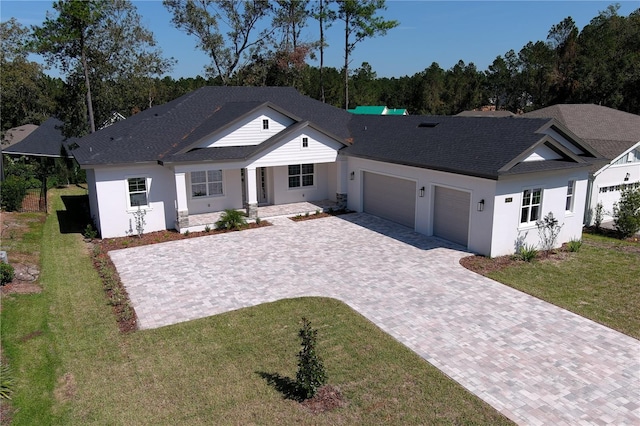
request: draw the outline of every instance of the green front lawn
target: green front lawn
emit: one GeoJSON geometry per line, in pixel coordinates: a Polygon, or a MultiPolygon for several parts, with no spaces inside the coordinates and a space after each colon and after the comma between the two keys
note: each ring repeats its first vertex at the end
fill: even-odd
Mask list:
{"type": "Polygon", "coordinates": [[[631,241],[622,241],[607,237],[584,233],[582,246],[577,253],[567,253],[564,260],[540,259],[531,263],[519,262],[500,270],[487,273],[488,277],[600,323],[640,340],[640,243],[631,241]]]}
{"type": "MultiPolygon", "coordinates": [[[[89,251],[80,234],[85,224],[75,224],[57,195],[52,202],[54,213],[48,216],[41,236],[42,293],[28,295],[12,295],[2,299],[2,348],[14,371],[16,386],[13,402],[13,425],[53,424],[70,425],[110,424],[395,424],[511,424],[508,420],[341,302],[324,298],[308,298],[285,300],[153,330],[121,334],[92,264],[89,251]],[[284,398],[281,390],[295,375],[299,343],[297,335],[303,315],[318,329],[318,349],[327,369],[330,384],[339,387],[348,405],[328,412],[312,414],[296,402],[284,398]]],[[[77,189],[60,191],[64,195],[82,194],[77,189]]]]}

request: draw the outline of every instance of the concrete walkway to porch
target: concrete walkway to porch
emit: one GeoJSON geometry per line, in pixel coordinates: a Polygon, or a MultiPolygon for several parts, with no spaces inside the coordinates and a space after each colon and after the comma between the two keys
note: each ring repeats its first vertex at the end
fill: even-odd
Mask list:
{"type": "MultiPolygon", "coordinates": [[[[313,214],[317,211],[327,211],[330,209],[337,209],[337,203],[330,200],[320,200],[322,201],[303,202],[275,205],[266,205],[258,207],[258,218],[263,219],[284,216],[293,216],[306,213],[313,214]]],[[[207,225],[212,226],[218,221],[223,212],[213,212],[211,213],[197,214],[189,215],[189,230],[194,232],[196,227],[202,227],[207,225]]]]}

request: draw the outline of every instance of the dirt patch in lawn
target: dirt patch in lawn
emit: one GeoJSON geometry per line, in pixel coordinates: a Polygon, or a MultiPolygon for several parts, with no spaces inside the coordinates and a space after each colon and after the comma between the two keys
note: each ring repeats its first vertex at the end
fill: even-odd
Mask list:
{"type": "Polygon", "coordinates": [[[339,388],[331,385],[325,385],[320,388],[314,397],[301,402],[301,405],[310,412],[315,414],[330,411],[347,405],[347,401],[341,393],[339,388]]]}

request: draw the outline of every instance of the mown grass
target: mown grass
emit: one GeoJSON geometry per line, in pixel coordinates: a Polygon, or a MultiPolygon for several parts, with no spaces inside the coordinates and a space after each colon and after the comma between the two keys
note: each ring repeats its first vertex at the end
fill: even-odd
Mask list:
{"type": "MultiPolygon", "coordinates": [[[[53,424],[75,425],[106,424],[319,424],[511,424],[508,420],[341,302],[324,298],[308,298],[285,300],[158,329],[121,334],[104,295],[97,273],[92,267],[90,255],[79,233],[61,233],[60,229],[82,229],[59,223],[69,219],[60,198],[55,196],[52,207],[59,213],[48,215],[42,238],[42,293],[28,296],[14,296],[2,303],[2,339],[18,383],[14,397],[14,425],[53,424]],[[295,401],[285,399],[277,384],[279,378],[294,378],[299,345],[297,334],[303,315],[319,330],[318,349],[329,374],[329,384],[340,387],[349,405],[330,412],[311,414],[295,401]]],[[[62,194],[73,195],[75,190],[64,190],[62,194]]]]}
{"type": "Polygon", "coordinates": [[[531,263],[523,262],[486,274],[491,278],[631,336],[640,339],[640,247],[637,242],[629,242],[598,235],[583,234],[583,244],[578,252],[569,254],[563,261],[539,260],[531,263]]]}

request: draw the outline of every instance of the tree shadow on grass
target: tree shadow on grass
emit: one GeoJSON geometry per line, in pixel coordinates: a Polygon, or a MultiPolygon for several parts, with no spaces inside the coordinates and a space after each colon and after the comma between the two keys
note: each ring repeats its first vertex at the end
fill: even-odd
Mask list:
{"type": "Polygon", "coordinates": [[[301,394],[295,380],[277,373],[270,373],[259,371],[255,372],[266,381],[268,385],[272,386],[275,389],[282,394],[285,399],[289,399],[297,401],[302,401],[301,394]]]}
{"type": "Polygon", "coordinates": [[[63,195],[61,198],[65,206],[65,210],[57,210],[56,213],[58,217],[60,233],[64,234],[75,233],[83,233],[87,224],[92,222],[89,213],[88,195],[63,195]]]}

